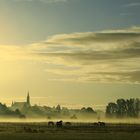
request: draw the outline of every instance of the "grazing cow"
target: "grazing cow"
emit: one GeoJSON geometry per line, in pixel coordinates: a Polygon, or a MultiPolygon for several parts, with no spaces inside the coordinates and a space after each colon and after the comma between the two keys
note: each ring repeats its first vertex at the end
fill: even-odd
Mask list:
{"type": "Polygon", "coordinates": [[[105,123],[103,122],[98,122],[99,126],[104,127],[105,127],[105,123]]]}
{"type": "Polygon", "coordinates": [[[48,122],[48,126],[54,126],[54,122],[50,121],[48,122]]]}
{"type": "Polygon", "coordinates": [[[92,124],[95,126],[99,126],[99,124],[95,122],[95,123],[92,124]]]}
{"type": "Polygon", "coordinates": [[[71,126],[72,125],[71,122],[66,122],[65,125],[67,126],[71,126]]]}
{"type": "Polygon", "coordinates": [[[103,122],[96,122],[92,124],[95,126],[98,127],[105,127],[105,123],[103,122]]]}
{"type": "Polygon", "coordinates": [[[62,120],[57,122],[56,123],[56,127],[57,127],[61,128],[63,125],[63,121],[62,120]]]}

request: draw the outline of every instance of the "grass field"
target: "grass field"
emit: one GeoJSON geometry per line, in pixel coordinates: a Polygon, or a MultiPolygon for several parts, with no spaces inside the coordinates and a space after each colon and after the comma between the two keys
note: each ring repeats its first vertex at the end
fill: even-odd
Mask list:
{"type": "Polygon", "coordinates": [[[63,126],[62,128],[50,127],[46,124],[48,123],[0,123],[0,140],[139,140],[140,138],[140,125],[138,124],[106,124],[106,126],[104,127],[98,127],[93,125],[89,123],[75,123],[70,126],[63,126]]]}

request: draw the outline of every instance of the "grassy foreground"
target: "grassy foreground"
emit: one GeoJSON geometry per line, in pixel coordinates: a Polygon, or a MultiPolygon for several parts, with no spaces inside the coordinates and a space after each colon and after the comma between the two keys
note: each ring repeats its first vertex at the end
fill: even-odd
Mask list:
{"type": "Polygon", "coordinates": [[[46,123],[0,123],[0,140],[139,140],[140,138],[140,125],[129,125],[125,124],[117,125],[112,125],[110,124],[102,128],[103,127],[97,127],[90,125],[87,124],[79,125],[78,124],[70,126],[64,126],[63,128],[49,127],[48,127],[46,123]]]}

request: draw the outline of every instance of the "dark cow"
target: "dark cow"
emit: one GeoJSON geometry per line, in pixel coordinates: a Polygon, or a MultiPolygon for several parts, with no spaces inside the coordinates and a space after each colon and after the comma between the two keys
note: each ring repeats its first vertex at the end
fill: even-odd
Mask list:
{"type": "Polygon", "coordinates": [[[95,122],[95,123],[92,124],[95,126],[99,126],[99,124],[95,122]]]}
{"type": "Polygon", "coordinates": [[[53,121],[49,121],[48,124],[48,126],[54,126],[54,122],[53,121]]]}
{"type": "Polygon", "coordinates": [[[67,126],[71,126],[72,125],[71,122],[66,122],[65,125],[67,126]]]}
{"type": "Polygon", "coordinates": [[[103,122],[96,122],[92,124],[95,126],[98,127],[105,127],[105,123],[103,122]]]}
{"type": "Polygon", "coordinates": [[[63,125],[63,121],[62,120],[57,122],[56,123],[56,127],[57,127],[61,128],[63,125]]]}
{"type": "Polygon", "coordinates": [[[105,123],[103,122],[98,122],[99,126],[104,127],[105,127],[105,123]]]}

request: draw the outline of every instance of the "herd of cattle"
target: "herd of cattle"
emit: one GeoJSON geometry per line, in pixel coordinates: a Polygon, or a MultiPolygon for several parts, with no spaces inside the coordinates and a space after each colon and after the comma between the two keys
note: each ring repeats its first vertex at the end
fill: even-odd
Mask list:
{"type": "MultiPolygon", "coordinates": [[[[68,126],[72,126],[72,123],[70,122],[65,122],[64,124],[62,120],[57,122],[56,123],[52,121],[49,121],[48,124],[49,127],[54,127],[55,126],[61,128],[59,127],[68,126]]],[[[92,124],[93,126],[100,127],[105,127],[106,123],[105,125],[105,122],[96,122],[92,124]]]]}
{"type": "MultiPolygon", "coordinates": [[[[54,127],[58,128],[62,128],[65,127],[63,128],[68,127],[69,128],[74,126],[75,128],[75,125],[74,123],[68,122],[64,122],[61,120],[62,121],[52,122],[54,121],[49,121],[47,125],[48,125],[48,127],[52,128],[52,127],[56,128],[54,127]]],[[[43,133],[46,131],[44,129],[40,129],[32,128],[28,126],[26,126],[23,128],[24,132],[31,133],[43,133]]],[[[101,128],[106,126],[107,125],[103,122],[94,122],[96,123],[91,123],[89,124],[96,128],[96,127],[100,127],[98,128],[102,127],[101,128]]],[[[76,125],[77,126],[79,127],[81,125],[76,125]]]]}

